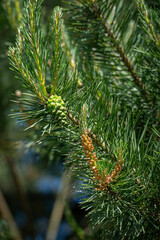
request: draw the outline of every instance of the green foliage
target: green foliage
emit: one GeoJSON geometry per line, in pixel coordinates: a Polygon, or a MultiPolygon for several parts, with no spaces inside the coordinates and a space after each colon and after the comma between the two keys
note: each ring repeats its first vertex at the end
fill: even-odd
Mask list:
{"type": "MultiPolygon", "coordinates": [[[[126,0],[120,1],[83,1],[79,1],[69,2],[69,7],[70,17],[66,17],[65,22],[68,27],[68,32],[70,35],[76,46],[76,51],[75,55],[78,62],[78,67],[88,75],[92,73],[92,69],[90,69],[91,61],[99,70],[102,69],[101,75],[103,74],[101,81],[108,85],[111,93],[120,96],[120,104],[123,105],[140,110],[145,114],[152,114],[156,119],[156,112],[159,112],[159,108],[157,104],[159,104],[159,94],[155,93],[155,86],[159,85],[158,68],[156,74],[152,75],[153,67],[151,63],[155,60],[155,66],[158,66],[159,48],[157,44],[153,53],[153,46],[155,43],[155,39],[151,38],[149,42],[149,32],[143,31],[145,25],[140,14],[144,16],[144,14],[142,10],[136,7],[136,2],[138,6],[141,1],[130,1],[126,0]],[[146,63],[146,56],[150,48],[152,52],[148,55],[153,59],[149,59],[146,63]],[[154,77],[155,81],[151,81],[154,77]]],[[[157,24],[156,29],[159,29],[158,25],[159,13],[155,8],[154,13],[157,24]]],[[[152,27],[150,27],[152,32],[152,27]]]]}
{"type": "Polygon", "coordinates": [[[9,55],[12,66],[17,73],[21,81],[29,93],[22,94],[22,98],[18,100],[20,111],[16,114],[21,121],[26,121],[29,128],[36,132],[37,139],[43,143],[47,143],[47,138],[53,143],[56,139],[62,144],[61,151],[65,151],[67,158],[66,166],[71,167],[74,177],[80,180],[79,191],[81,195],[87,197],[82,202],[82,206],[87,209],[91,224],[95,230],[95,239],[158,239],[159,229],[159,184],[160,180],[159,173],[160,168],[159,121],[159,70],[160,52],[159,23],[160,17],[158,8],[152,9],[140,0],[131,1],[125,0],[98,1],[75,0],[70,2],[64,15],[64,24],[61,8],[55,8],[52,15],[50,29],[41,24],[40,16],[41,8],[41,1],[26,1],[15,47],[9,48],[9,55]]]}

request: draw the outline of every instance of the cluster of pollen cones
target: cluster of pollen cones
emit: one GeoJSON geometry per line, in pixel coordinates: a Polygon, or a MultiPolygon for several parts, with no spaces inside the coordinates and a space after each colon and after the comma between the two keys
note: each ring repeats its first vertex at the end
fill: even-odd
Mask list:
{"type": "Polygon", "coordinates": [[[87,159],[88,164],[89,164],[92,175],[91,179],[95,182],[97,183],[96,191],[97,190],[107,190],[110,183],[111,182],[115,180],[119,175],[124,164],[123,161],[122,152],[120,148],[120,151],[119,156],[117,160],[117,162],[113,170],[110,175],[108,174],[107,173],[107,169],[105,169],[103,175],[101,173],[98,168],[98,160],[94,151],[93,153],[94,147],[92,141],[85,130],[84,130],[81,137],[83,150],[87,159]]]}

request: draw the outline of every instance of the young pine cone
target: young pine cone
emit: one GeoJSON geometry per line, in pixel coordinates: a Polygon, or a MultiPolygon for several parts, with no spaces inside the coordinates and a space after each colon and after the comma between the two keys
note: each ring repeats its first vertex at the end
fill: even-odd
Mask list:
{"type": "Polygon", "coordinates": [[[62,100],[61,96],[55,95],[55,94],[50,96],[47,102],[47,107],[48,111],[54,118],[54,119],[59,121],[63,124],[67,123],[66,122],[67,111],[65,105],[64,101],[62,100]]]}

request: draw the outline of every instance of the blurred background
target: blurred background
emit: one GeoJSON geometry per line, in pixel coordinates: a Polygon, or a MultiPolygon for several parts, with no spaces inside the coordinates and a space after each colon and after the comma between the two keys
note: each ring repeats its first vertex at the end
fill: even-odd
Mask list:
{"type": "MultiPolygon", "coordinates": [[[[22,88],[21,83],[16,79],[13,70],[11,72],[8,57],[8,47],[14,45],[15,41],[18,24],[18,7],[17,3],[20,3],[20,7],[23,7],[24,1],[10,0],[1,0],[0,3],[0,239],[13,239],[18,240],[23,239],[28,240],[59,239],[57,240],[73,239],[85,239],[82,228],[85,229],[87,224],[84,220],[84,212],[79,207],[79,201],[71,193],[66,197],[64,189],[70,188],[71,183],[63,173],[63,168],[64,156],[56,150],[56,141],[53,147],[46,145],[35,145],[35,138],[32,131],[24,131],[26,124],[18,123],[16,119],[9,116],[17,105],[11,101],[21,96],[22,88]],[[70,198],[70,207],[65,208],[63,200],[61,206],[56,208],[57,201],[61,202],[63,197],[70,198]],[[48,237],[52,227],[55,229],[55,235],[48,237]],[[53,220],[51,225],[51,215],[53,220]],[[66,185],[64,186],[64,181],[66,185]]],[[[53,1],[48,0],[43,3],[42,15],[44,19],[49,17],[55,5],[62,6],[62,0],[53,1]]]]}

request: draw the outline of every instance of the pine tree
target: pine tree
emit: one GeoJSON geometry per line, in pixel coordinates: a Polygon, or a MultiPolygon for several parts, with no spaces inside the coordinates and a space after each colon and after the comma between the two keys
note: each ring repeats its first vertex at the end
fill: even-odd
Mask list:
{"type": "Polygon", "coordinates": [[[14,114],[22,121],[27,122],[29,128],[37,134],[37,138],[46,142],[48,137],[53,141],[63,142],[64,151],[67,156],[66,167],[71,169],[73,178],[80,180],[77,187],[82,197],[82,206],[86,209],[92,226],[94,230],[94,239],[159,239],[159,216],[160,196],[159,192],[160,148],[159,140],[160,96],[160,15],[159,11],[160,2],[156,0],[156,4],[141,0],[80,0],[68,1],[64,12],[58,7],[53,10],[52,18],[48,20],[49,27],[41,24],[41,1],[27,0],[25,4],[15,46],[9,49],[9,57],[13,68],[26,90],[22,95],[20,111],[14,114]]]}

